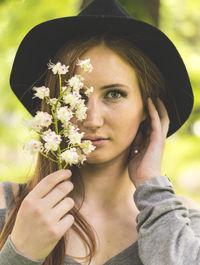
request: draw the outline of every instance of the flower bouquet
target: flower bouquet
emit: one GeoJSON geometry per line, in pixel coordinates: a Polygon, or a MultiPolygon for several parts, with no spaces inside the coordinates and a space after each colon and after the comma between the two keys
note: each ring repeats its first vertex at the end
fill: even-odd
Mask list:
{"type": "Polygon", "coordinates": [[[83,60],[78,60],[77,65],[83,68],[82,74],[74,76],[67,81],[65,80],[66,86],[62,86],[62,82],[61,75],[65,75],[69,70],[69,66],[62,65],[60,62],[54,64],[50,61],[48,64],[48,69],[52,70],[53,74],[58,75],[59,81],[59,93],[58,98],[50,98],[50,89],[44,86],[40,87],[33,87],[35,93],[33,98],[38,98],[46,101],[46,103],[50,105],[51,114],[41,111],[37,111],[36,115],[30,120],[26,122],[27,127],[37,133],[40,137],[41,141],[32,139],[25,145],[25,149],[29,151],[32,155],[38,152],[48,159],[58,164],[58,169],[63,169],[70,165],[81,165],[86,159],[86,155],[87,155],[96,148],[90,140],[81,141],[81,140],[85,132],[79,133],[79,127],[70,121],[74,114],[78,121],[83,121],[87,116],[86,112],[87,108],[85,102],[80,93],[84,93],[88,98],[93,91],[93,87],[88,88],[83,82],[84,81],[83,74],[86,72],[91,72],[93,69],[89,59],[83,60]],[[64,149],[61,148],[61,142],[64,142],[64,149]]]}

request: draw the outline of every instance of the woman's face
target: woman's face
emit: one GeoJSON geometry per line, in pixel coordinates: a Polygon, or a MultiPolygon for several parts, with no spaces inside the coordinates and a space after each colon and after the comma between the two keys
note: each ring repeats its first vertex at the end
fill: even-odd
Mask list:
{"type": "MultiPolygon", "coordinates": [[[[131,66],[120,58],[118,55],[108,48],[103,46],[98,46],[91,49],[80,58],[82,60],[90,58],[93,68],[92,72],[84,74],[84,84],[89,87],[94,86],[94,92],[90,94],[86,105],[88,109],[87,112],[87,118],[81,122],[76,122],[81,132],[85,132],[84,138],[88,138],[92,136],[97,136],[108,139],[100,145],[96,146],[96,149],[87,156],[87,163],[93,163],[91,164],[108,162],[124,154],[129,151],[129,148],[135,137],[140,124],[145,118],[145,117],[142,99],[135,72],[131,66]]],[[[79,67],[78,66],[76,74],[80,74],[84,70],[79,67]]]]}

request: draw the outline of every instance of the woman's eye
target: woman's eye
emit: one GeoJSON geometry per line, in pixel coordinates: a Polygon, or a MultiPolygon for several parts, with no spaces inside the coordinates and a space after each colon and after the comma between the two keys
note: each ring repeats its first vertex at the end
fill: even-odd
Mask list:
{"type": "Polygon", "coordinates": [[[125,96],[125,93],[119,90],[111,90],[113,91],[110,91],[106,94],[108,95],[112,95],[110,96],[106,96],[109,98],[114,99],[118,99],[125,96]]]}

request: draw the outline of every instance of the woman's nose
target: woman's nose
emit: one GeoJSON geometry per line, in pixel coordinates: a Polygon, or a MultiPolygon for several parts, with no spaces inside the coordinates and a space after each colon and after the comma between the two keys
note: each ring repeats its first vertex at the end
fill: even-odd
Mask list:
{"type": "Polygon", "coordinates": [[[87,115],[86,119],[84,120],[83,121],[83,126],[87,129],[93,129],[93,130],[97,129],[102,126],[104,121],[103,116],[101,105],[98,99],[91,95],[87,100],[87,102],[86,107],[88,108],[86,113],[87,115]]]}

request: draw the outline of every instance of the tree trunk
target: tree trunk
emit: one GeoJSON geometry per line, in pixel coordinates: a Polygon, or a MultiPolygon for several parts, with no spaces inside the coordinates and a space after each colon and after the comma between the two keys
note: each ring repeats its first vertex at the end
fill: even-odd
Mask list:
{"type": "Polygon", "coordinates": [[[85,8],[91,1],[92,3],[92,0],[81,0],[80,9],[81,10],[85,8]]]}
{"type": "Polygon", "coordinates": [[[142,4],[145,10],[146,10],[154,25],[158,26],[159,24],[159,14],[160,0],[142,0],[142,4]]]}

